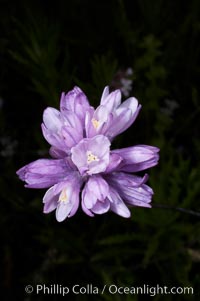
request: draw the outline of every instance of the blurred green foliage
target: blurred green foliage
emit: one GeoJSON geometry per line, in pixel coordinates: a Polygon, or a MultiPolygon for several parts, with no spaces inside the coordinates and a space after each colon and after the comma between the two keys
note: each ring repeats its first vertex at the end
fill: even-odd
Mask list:
{"type": "MultiPolygon", "coordinates": [[[[35,295],[25,295],[24,285],[41,283],[50,284],[57,283],[66,286],[91,283],[100,288],[105,284],[114,284],[125,287],[149,285],[172,286],[190,286],[194,288],[195,295],[156,295],[153,300],[198,300],[200,281],[200,217],[178,210],[178,208],[200,212],[199,158],[200,152],[200,108],[198,79],[200,70],[200,1],[127,0],[107,1],[74,0],[73,2],[65,1],[51,4],[47,1],[11,2],[1,1],[0,18],[1,33],[0,40],[0,143],[1,176],[0,180],[1,202],[0,218],[1,238],[1,289],[6,289],[7,301],[15,295],[15,300],[33,300],[35,295]],[[97,105],[104,86],[111,83],[117,71],[129,68],[133,69],[133,89],[131,94],[138,98],[143,107],[140,115],[134,125],[113,142],[118,148],[138,144],[152,144],[161,148],[160,164],[149,172],[150,178],[149,183],[155,191],[152,209],[132,208],[132,218],[127,220],[111,213],[91,219],[79,211],[76,216],[60,224],[56,222],[54,214],[46,215],[42,214],[42,198],[45,191],[24,189],[15,174],[17,169],[33,160],[42,157],[48,157],[48,144],[44,141],[40,128],[43,110],[48,106],[59,107],[59,93],[72,89],[74,85],[79,85],[84,91],[93,105],[97,105]]],[[[94,296],[82,295],[81,300],[93,299],[98,300],[150,300],[148,295],[114,295],[106,294],[94,296]]],[[[80,300],[80,295],[73,295],[70,300],[80,300]]],[[[37,300],[43,300],[44,296],[37,295],[37,300]]],[[[51,299],[56,300],[60,297],[54,295],[51,299]]]]}

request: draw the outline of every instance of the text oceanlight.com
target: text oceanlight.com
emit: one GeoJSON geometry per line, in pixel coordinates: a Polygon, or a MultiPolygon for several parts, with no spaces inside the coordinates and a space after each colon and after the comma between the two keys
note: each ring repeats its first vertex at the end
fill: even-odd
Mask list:
{"type": "Polygon", "coordinates": [[[140,286],[119,286],[115,284],[106,284],[102,286],[96,286],[92,284],[87,284],[83,286],[78,284],[76,284],[70,287],[59,284],[51,284],[47,285],[43,284],[38,284],[34,286],[28,284],[25,288],[25,292],[28,294],[34,293],[38,295],[40,294],[49,295],[58,295],[65,296],[70,293],[78,295],[82,295],[86,294],[91,295],[105,294],[116,295],[116,294],[123,295],[141,295],[143,294],[153,296],[161,294],[162,295],[172,294],[174,295],[178,294],[179,295],[183,294],[184,295],[190,295],[194,294],[193,287],[181,287],[175,286],[171,287],[167,286],[160,286],[158,283],[155,287],[147,284],[140,286]]]}

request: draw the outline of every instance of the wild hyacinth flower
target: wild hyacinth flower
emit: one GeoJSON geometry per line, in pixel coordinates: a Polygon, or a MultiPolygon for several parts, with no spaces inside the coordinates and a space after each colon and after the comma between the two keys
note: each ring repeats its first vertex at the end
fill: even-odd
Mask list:
{"type": "Polygon", "coordinates": [[[100,103],[100,106],[95,110],[92,108],[86,112],[85,124],[86,136],[88,137],[92,137],[98,134],[102,134],[108,137],[112,141],[113,138],[121,133],[127,129],[135,120],[141,108],[141,105],[138,105],[138,102],[136,98],[132,97],[129,98],[121,104],[121,91],[117,90],[111,93],[110,94],[107,86],[103,92],[100,103]]]}
{"type": "Polygon", "coordinates": [[[77,86],[74,89],[65,95],[65,93],[62,93],[60,103],[60,111],[54,108],[49,107],[44,111],[43,118],[42,128],[43,134],[48,143],[52,146],[50,150],[51,156],[57,158],[64,157],[70,153],[71,147],[77,144],[80,140],[84,138],[84,131],[85,115],[87,111],[91,108],[87,99],[84,93],[77,86]]]}
{"type": "Polygon", "coordinates": [[[131,97],[121,104],[121,93],[119,89],[109,94],[109,88],[105,87],[101,98],[100,105],[96,110],[91,106],[89,104],[87,98],[80,88],[76,87],[73,90],[66,94],[62,93],[60,104],[60,111],[53,108],[48,108],[44,111],[42,128],[43,134],[45,138],[51,146],[50,153],[53,157],[58,158],[63,157],[69,154],[72,147],[78,143],[82,139],[86,137],[90,138],[96,135],[101,134],[105,135],[111,140],[116,136],[126,130],[135,120],[141,108],[136,98],[131,97]]]}
{"type": "Polygon", "coordinates": [[[83,210],[87,215],[92,216],[105,213],[110,210],[124,217],[130,217],[130,212],[127,206],[136,206],[151,207],[150,203],[152,198],[153,192],[151,188],[146,184],[148,177],[146,173],[143,178],[130,173],[146,169],[156,165],[158,161],[158,148],[146,145],[142,145],[114,150],[110,149],[112,139],[125,130],[133,123],[138,114],[141,107],[133,96],[121,104],[121,93],[119,90],[109,93],[107,86],[104,90],[99,107],[95,110],[89,103],[85,95],[79,88],[76,87],[67,94],[62,94],[60,106],[60,111],[53,108],[48,108],[44,111],[42,128],[44,136],[51,146],[50,153],[54,159],[40,159],[29,164],[20,169],[17,173],[21,180],[25,181],[28,188],[49,188],[45,194],[43,199],[44,205],[44,213],[48,213],[56,209],[56,217],[58,221],[63,221],[65,218],[73,216],[76,212],[80,204],[83,210]]]}

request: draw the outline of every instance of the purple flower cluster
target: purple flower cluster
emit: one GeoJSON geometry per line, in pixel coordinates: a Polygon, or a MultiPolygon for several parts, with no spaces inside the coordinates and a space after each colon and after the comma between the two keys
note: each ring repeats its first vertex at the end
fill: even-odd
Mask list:
{"type": "Polygon", "coordinates": [[[126,130],[135,120],[141,108],[136,98],[132,97],[121,103],[121,93],[119,89],[109,94],[108,86],[104,89],[99,106],[95,109],[90,105],[85,94],[76,86],[72,91],[62,94],[60,104],[60,110],[50,107],[45,110],[43,116],[42,131],[45,138],[51,146],[50,151],[51,159],[39,159],[21,168],[17,173],[21,180],[26,182],[25,187],[32,188],[49,188],[46,192],[43,199],[44,205],[44,213],[48,213],[56,209],[56,219],[60,222],[69,217],[74,216],[81,202],[82,209],[87,215],[92,216],[105,213],[110,210],[121,216],[128,218],[130,214],[128,206],[134,206],[151,207],[150,203],[153,193],[152,189],[147,185],[148,175],[146,174],[142,177],[131,174],[154,166],[158,163],[159,155],[158,156],[159,148],[146,145],[141,145],[115,150],[110,149],[111,143],[114,137],[126,130]]]}

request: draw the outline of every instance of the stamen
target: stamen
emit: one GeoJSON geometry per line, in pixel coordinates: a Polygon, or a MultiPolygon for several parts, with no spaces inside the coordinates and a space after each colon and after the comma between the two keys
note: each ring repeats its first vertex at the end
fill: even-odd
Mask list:
{"type": "Polygon", "coordinates": [[[61,193],[59,197],[59,201],[62,202],[67,202],[68,197],[67,196],[67,190],[66,192],[67,188],[64,188],[61,193]]]}
{"type": "Polygon", "coordinates": [[[99,127],[100,123],[99,121],[94,118],[92,119],[92,123],[95,129],[97,129],[99,127]]]}
{"type": "Polygon", "coordinates": [[[91,151],[87,151],[87,162],[88,164],[94,161],[99,161],[99,158],[93,154],[92,153],[91,151]]]}

